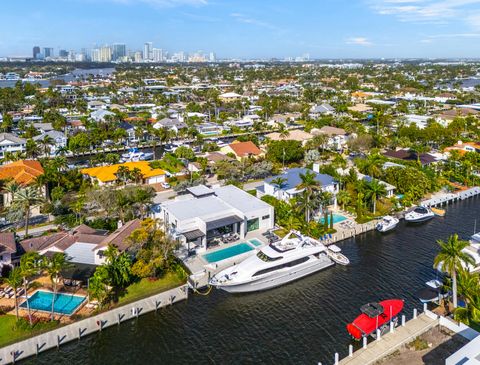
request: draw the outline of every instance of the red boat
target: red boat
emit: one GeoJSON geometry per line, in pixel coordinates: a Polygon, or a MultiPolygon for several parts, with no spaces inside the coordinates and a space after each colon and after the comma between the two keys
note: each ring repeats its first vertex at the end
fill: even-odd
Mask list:
{"type": "Polygon", "coordinates": [[[397,316],[402,310],[404,306],[403,300],[397,299],[392,299],[390,300],[385,300],[378,303],[369,303],[361,307],[362,314],[357,317],[353,322],[347,325],[347,330],[353,338],[359,340],[363,337],[371,336],[376,337],[376,330],[379,329],[383,332],[388,328],[390,321],[397,322],[397,316]]]}

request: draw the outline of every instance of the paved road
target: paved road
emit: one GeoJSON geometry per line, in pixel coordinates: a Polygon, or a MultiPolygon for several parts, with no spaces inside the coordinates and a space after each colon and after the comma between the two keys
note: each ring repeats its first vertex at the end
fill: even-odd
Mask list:
{"type": "MultiPolygon", "coordinates": [[[[49,224],[44,226],[38,227],[34,227],[30,228],[29,226],[28,234],[31,236],[38,236],[42,234],[44,232],[57,228],[57,225],[55,224],[49,224]]],[[[16,231],[16,232],[19,237],[23,237],[25,234],[25,232],[23,229],[21,230],[16,231]]]]}

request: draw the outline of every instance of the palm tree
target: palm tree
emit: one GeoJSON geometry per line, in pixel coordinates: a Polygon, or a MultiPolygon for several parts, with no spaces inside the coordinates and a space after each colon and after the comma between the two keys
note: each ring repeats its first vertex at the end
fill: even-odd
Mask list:
{"type": "Polygon", "coordinates": [[[131,173],[130,169],[126,166],[122,165],[123,166],[120,166],[115,174],[118,178],[121,181],[126,185],[128,181],[131,177],[131,173]]]}
{"type": "Polygon", "coordinates": [[[301,183],[297,186],[297,190],[304,190],[305,194],[305,205],[306,209],[305,212],[306,222],[308,223],[310,220],[310,201],[314,193],[320,190],[320,183],[316,179],[316,173],[306,170],[308,171],[304,174],[300,174],[301,183]]]}
{"type": "Polygon", "coordinates": [[[279,176],[277,177],[276,177],[271,180],[271,184],[274,185],[276,191],[277,190],[282,190],[286,185],[287,179],[283,177],[279,176]]]}
{"type": "Polygon", "coordinates": [[[45,200],[40,196],[38,187],[32,186],[31,187],[21,188],[14,193],[13,199],[13,203],[10,209],[20,211],[24,215],[25,223],[25,237],[29,236],[28,235],[28,228],[31,208],[43,202],[45,200]]]}
{"type": "Polygon", "coordinates": [[[440,251],[434,259],[434,267],[437,268],[441,266],[442,270],[448,273],[452,279],[453,303],[453,307],[457,309],[457,272],[462,269],[462,264],[473,264],[474,262],[472,257],[464,252],[463,249],[470,245],[468,241],[458,239],[458,235],[456,234],[450,236],[447,242],[438,239],[437,242],[440,246],[440,251]]]}
{"type": "Polygon", "coordinates": [[[458,273],[458,292],[465,300],[466,304],[466,308],[457,308],[454,314],[456,320],[469,324],[470,320],[477,321],[480,317],[480,277],[479,273],[472,273],[463,267],[458,273]]]}
{"type": "Polygon", "coordinates": [[[385,185],[381,183],[377,180],[376,179],[372,179],[371,181],[366,183],[365,186],[366,189],[365,194],[366,199],[368,199],[372,201],[373,207],[373,214],[377,213],[376,212],[376,205],[377,199],[378,199],[386,194],[386,190],[385,185]]]}
{"type": "Polygon", "coordinates": [[[10,272],[8,278],[5,280],[8,285],[13,288],[14,294],[14,299],[16,315],[17,321],[19,316],[18,310],[17,291],[17,290],[22,284],[22,276],[21,269],[18,267],[14,267],[10,272]]]}
{"type": "Polygon", "coordinates": [[[344,190],[340,190],[342,191],[339,191],[337,195],[336,194],[337,201],[341,206],[342,204],[342,209],[345,210],[345,206],[351,203],[352,199],[348,191],[344,190]]]}
{"type": "Polygon", "coordinates": [[[38,253],[34,251],[30,251],[23,255],[20,260],[20,264],[21,274],[23,278],[24,293],[27,298],[26,302],[29,320],[31,327],[32,325],[32,320],[31,313],[30,304],[28,300],[28,282],[29,278],[36,274],[39,271],[38,264],[40,257],[38,253]]]}
{"type": "Polygon", "coordinates": [[[291,214],[282,222],[282,225],[286,231],[290,232],[290,231],[294,230],[298,230],[302,227],[302,223],[295,215],[291,214]]]}
{"type": "Polygon", "coordinates": [[[67,258],[67,256],[63,253],[58,252],[53,254],[51,258],[44,257],[44,267],[52,283],[53,293],[51,307],[51,320],[54,321],[54,306],[58,288],[57,286],[61,276],[61,272],[67,268],[69,265],[67,258]]]}
{"type": "Polygon", "coordinates": [[[42,139],[39,140],[40,144],[42,147],[44,156],[48,156],[50,153],[50,148],[54,143],[54,141],[52,137],[46,134],[45,134],[42,139]]]}

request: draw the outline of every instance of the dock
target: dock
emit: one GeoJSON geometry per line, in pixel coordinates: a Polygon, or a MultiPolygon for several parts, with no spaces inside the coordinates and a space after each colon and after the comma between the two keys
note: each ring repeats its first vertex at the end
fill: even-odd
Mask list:
{"type": "Polygon", "coordinates": [[[188,298],[188,288],[186,284],[178,287],[132,303],[124,305],[119,307],[96,315],[52,330],[16,343],[0,348],[0,365],[12,364],[38,354],[47,350],[57,348],[66,343],[73,341],[78,341],[87,336],[101,331],[112,326],[117,326],[126,321],[135,320],[141,315],[158,310],[162,308],[184,300],[188,298]]]}
{"type": "Polygon", "coordinates": [[[468,199],[469,198],[480,195],[480,187],[473,187],[466,190],[460,191],[456,193],[446,193],[433,197],[430,199],[421,202],[420,206],[421,205],[425,207],[436,207],[445,205],[451,202],[468,199]]]}

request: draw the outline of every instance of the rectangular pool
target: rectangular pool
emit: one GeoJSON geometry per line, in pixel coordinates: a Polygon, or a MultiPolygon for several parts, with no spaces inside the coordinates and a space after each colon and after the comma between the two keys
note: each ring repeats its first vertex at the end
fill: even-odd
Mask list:
{"type": "Polygon", "coordinates": [[[254,250],[254,248],[247,243],[243,242],[236,245],[223,249],[213,252],[205,254],[202,256],[208,263],[212,263],[220,261],[242,254],[254,250]]]}
{"type": "MultiPolygon", "coordinates": [[[[54,302],[54,312],[58,314],[71,315],[75,312],[78,307],[86,300],[86,297],[77,295],[66,294],[62,293],[57,293],[54,302]]],[[[37,290],[28,300],[31,309],[44,311],[51,312],[53,293],[48,291],[37,290]]],[[[28,306],[25,300],[19,307],[25,308],[28,306]]]]}
{"type": "Polygon", "coordinates": [[[255,238],[254,239],[250,239],[249,242],[253,244],[254,246],[258,247],[263,245],[263,243],[259,240],[255,238]]]}
{"type": "MultiPolygon", "coordinates": [[[[339,223],[343,221],[348,219],[348,218],[340,214],[333,214],[333,224],[339,223]]],[[[324,222],[324,217],[323,217],[318,221],[323,224],[324,222]]],[[[330,223],[330,215],[328,215],[328,219],[327,220],[329,225],[330,223]]]]}

